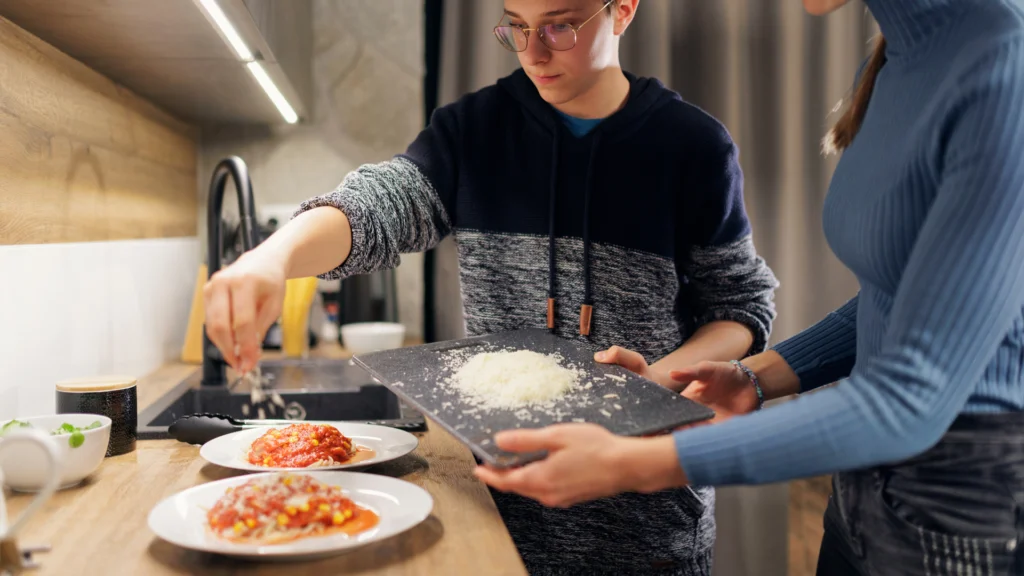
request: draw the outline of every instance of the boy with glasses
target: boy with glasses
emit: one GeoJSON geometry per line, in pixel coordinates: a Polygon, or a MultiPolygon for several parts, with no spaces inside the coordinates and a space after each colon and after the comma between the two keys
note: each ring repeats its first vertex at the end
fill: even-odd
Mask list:
{"type": "MultiPolygon", "coordinates": [[[[438,111],[405,153],[388,162],[363,166],[347,176],[337,191],[304,202],[295,218],[265,242],[214,277],[207,289],[207,331],[232,365],[246,371],[259,357],[258,337],[279,312],[285,278],[315,275],[336,279],[398,265],[400,253],[427,250],[452,233],[458,245],[466,331],[469,336],[540,326],[600,350],[617,344],[635,351],[628,367],[669,387],[668,366],[738,358],[764,349],[775,313],[772,300],[777,281],[753,248],[742,196],[742,177],[735,145],[721,124],[654,80],[624,73],[619,65],[618,40],[633,18],[639,0],[505,0],[505,14],[494,32],[501,45],[517,54],[523,69],[438,111]],[[659,361],[648,366],[641,356],[659,361]]],[[[709,574],[714,537],[713,490],[699,487],[645,495],[627,494],[568,509],[552,509],[515,495],[494,492],[495,501],[531,574],[709,574]]]]}

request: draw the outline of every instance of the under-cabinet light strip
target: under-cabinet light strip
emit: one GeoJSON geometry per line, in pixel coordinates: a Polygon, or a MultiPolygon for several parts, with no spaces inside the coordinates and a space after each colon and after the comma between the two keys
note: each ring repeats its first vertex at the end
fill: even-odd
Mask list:
{"type": "Polygon", "coordinates": [[[292,124],[298,121],[297,113],[260,63],[254,59],[254,55],[243,40],[218,4],[216,0],[198,0],[211,21],[215,24],[237,56],[241,60],[275,106],[286,122],[292,124]]]}
{"type": "Polygon", "coordinates": [[[293,124],[298,121],[298,117],[296,113],[285,97],[271,79],[259,62],[252,61],[245,64],[250,72],[255,78],[288,124],[293,124]]]}

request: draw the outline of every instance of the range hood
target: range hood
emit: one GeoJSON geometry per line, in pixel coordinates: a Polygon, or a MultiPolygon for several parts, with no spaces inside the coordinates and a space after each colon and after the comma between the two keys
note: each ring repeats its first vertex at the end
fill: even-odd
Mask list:
{"type": "MultiPolygon", "coordinates": [[[[207,0],[0,0],[0,15],[96,71],[126,87],[184,121],[199,125],[222,124],[285,124],[284,116],[208,15],[207,0]]],[[[215,0],[215,4],[222,11],[269,80],[276,86],[300,119],[309,115],[311,104],[312,9],[310,0],[215,0]]]]}

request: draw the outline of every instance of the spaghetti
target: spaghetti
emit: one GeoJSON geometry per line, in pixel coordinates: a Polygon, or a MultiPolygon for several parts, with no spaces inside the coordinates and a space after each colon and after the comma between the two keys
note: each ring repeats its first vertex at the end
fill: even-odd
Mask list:
{"type": "Polygon", "coordinates": [[[344,496],[340,487],[322,483],[308,475],[283,473],[259,477],[228,490],[207,513],[207,527],[214,536],[240,544],[278,544],[302,538],[340,533],[354,535],[372,528],[380,521],[377,513],[359,506],[344,496]]]}

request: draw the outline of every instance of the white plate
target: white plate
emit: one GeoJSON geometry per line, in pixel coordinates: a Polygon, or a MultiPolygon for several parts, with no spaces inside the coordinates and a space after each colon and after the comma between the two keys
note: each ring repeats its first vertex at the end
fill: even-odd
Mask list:
{"type": "Polygon", "coordinates": [[[261,426],[235,432],[215,438],[201,446],[200,455],[207,461],[218,465],[239,470],[265,472],[290,470],[297,471],[355,469],[377,464],[398,458],[413,451],[418,446],[418,439],[413,435],[405,431],[389,427],[376,425],[340,422],[306,422],[316,424],[329,424],[351,439],[355,445],[372,449],[376,453],[373,458],[352,463],[348,463],[312,468],[270,468],[251,464],[247,460],[247,455],[252,443],[271,429],[281,429],[287,426],[261,426]]]}
{"type": "Polygon", "coordinates": [[[339,554],[401,533],[417,525],[428,517],[433,507],[432,496],[420,487],[399,479],[366,473],[321,471],[317,472],[301,472],[323,483],[342,487],[344,495],[360,506],[370,509],[379,515],[379,523],[374,528],[353,536],[337,533],[271,545],[254,545],[238,544],[219,539],[209,534],[206,528],[206,513],[225,492],[228,487],[240,485],[258,476],[269,476],[275,474],[244,475],[204,484],[185,490],[163,500],[152,509],[148,517],[148,525],[157,536],[173,544],[189,549],[257,560],[309,560],[339,554]]]}

